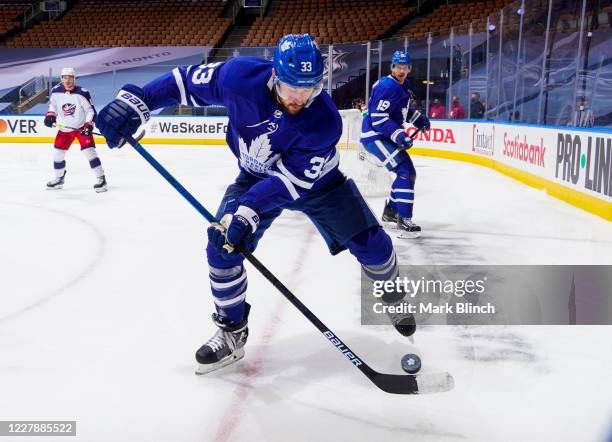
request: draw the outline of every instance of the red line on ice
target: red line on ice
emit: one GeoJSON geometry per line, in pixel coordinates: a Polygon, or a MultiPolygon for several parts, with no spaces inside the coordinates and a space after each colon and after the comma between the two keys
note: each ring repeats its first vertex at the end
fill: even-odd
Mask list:
{"type": "MultiPolygon", "coordinates": [[[[235,430],[240,424],[240,416],[243,416],[246,408],[248,398],[253,388],[255,378],[261,373],[263,362],[266,356],[266,351],[280,321],[280,315],[282,311],[287,304],[285,298],[278,294],[279,298],[263,335],[258,339],[260,343],[259,347],[260,351],[246,366],[243,378],[234,392],[234,399],[229,405],[224,414],[214,439],[215,442],[227,442],[230,438],[235,430]]],[[[305,240],[298,256],[298,260],[293,269],[292,274],[299,274],[307,254],[310,242],[310,237],[313,232],[310,229],[308,236],[305,240]]],[[[249,356],[246,354],[245,359],[249,356]]]]}

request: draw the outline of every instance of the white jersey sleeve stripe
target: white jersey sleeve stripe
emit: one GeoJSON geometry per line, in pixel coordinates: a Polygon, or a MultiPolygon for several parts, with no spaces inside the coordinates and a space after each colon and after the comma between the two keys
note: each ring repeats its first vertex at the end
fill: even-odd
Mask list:
{"type": "Polygon", "coordinates": [[[340,158],[340,154],[337,150],[333,158],[327,162],[325,164],[319,177],[320,178],[327,174],[327,173],[331,171],[338,165],[340,158]]]}
{"type": "Polygon", "coordinates": [[[172,72],[174,77],[178,88],[180,93],[181,100],[181,104],[184,105],[188,105],[186,95],[185,88],[182,77],[180,73],[178,68],[176,68],[172,70],[172,72]]]}
{"type": "Polygon", "coordinates": [[[269,171],[270,174],[279,178],[283,183],[287,189],[289,193],[294,200],[296,200],[299,198],[299,194],[296,189],[295,187],[288,178],[284,175],[275,171],[269,171]]]}
{"type": "Polygon", "coordinates": [[[383,123],[388,120],[390,119],[388,117],[384,117],[386,118],[383,118],[374,122],[372,122],[372,126],[375,126],[383,123]]]}
{"type": "Polygon", "coordinates": [[[286,168],[282,162],[282,159],[279,159],[276,164],[283,175],[285,175],[290,181],[296,185],[305,189],[311,189],[314,184],[302,180],[296,177],[286,168]]]}

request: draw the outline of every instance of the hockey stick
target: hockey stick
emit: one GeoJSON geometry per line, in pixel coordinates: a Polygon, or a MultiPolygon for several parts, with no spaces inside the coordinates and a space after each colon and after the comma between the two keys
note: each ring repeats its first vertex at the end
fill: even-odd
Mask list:
{"type": "MultiPolygon", "coordinates": [[[[386,160],[382,162],[382,166],[386,166],[386,164],[390,162],[396,155],[402,151],[409,150],[403,147],[400,147],[396,149],[386,158],[386,160]]],[[[423,126],[419,128],[408,137],[412,140],[414,140],[414,139],[419,132],[423,130],[423,126]]]]}
{"type": "MultiPolygon", "coordinates": [[[[344,356],[379,388],[387,393],[400,394],[411,394],[441,392],[452,389],[454,382],[452,376],[447,373],[437,373],[421,375],[395,375],[376,372],[359,357],[345,344],[311,311],[250,252],[239,244],[236,249],[276,288],[324,335],[344,356]]],[[[218,222],[213,215],[146,150],[135,140],[130,136],[126,136],[125,140],[154,168],[210,223],[218,222]]]]}
{"type": "MultiPolygon", "coordinates": [[[[80,129],[69,126],[63,125],[59,123],[55,123],[52,127],[62,128],[65,129],[69,129],[75,131],[79,131],[80,129]]],[[[104,137],[103,136],[102,134],[98,132],[92,131],[92,135],[104,137]]]]}

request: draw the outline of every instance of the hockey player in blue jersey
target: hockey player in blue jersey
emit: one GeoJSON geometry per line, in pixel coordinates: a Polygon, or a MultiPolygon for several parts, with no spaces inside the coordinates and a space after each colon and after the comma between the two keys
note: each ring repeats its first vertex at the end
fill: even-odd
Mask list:
{"type": "MultiPolygon", "coordinates": [[[[207,255],[211,288],[216,309],[213,319],[219,330],[197,351],[198,373],[203,374],[229,364],[243,357],[248,333],[247,323],[250,305],[245,301],[247,278],[242,255],[233,250],[233,245],[242,244],[253,251],[265,232],[284,209],[301,211],[311,220],[325,240],[332,255],[348,249],[357,259],[370,277],[377,280],[393,280],[399,273],[391,240],[378,223],[352,180],[346,178],[338,169],[339,155],[335,147],[342,133],[341,118],[331,98],[322,90],[323,58],[313,38],[308,34],[283,36],[276,49],[273,62],[253,57],[238,57],[222,63],[177,68],[141,87],[129,84],[124,86],[115,100],[101,110],[96,123],[111,148],[121,146],[125,135],[132,135],[148,119],[152,109],[178,104],[201,106],[213,104],[226,106],[229,119],[226,141],[237,159],[240,171],[234,183],[228,187],[216,214],[221,223],[208,228],[207,255]]],[[[390,317],[397,331],[409,337],[416,330],[412,315],[394,314],[390,317]]],[[[382,299],[389,304],[399,303],[404,294],[392,292],[382,299]]]]}
{"type": "Polygon", "coordinates": [[[409,122],[419,129],[430,130],[430,120],[418,111],[409,109],[410,94],[407,77],[411,70],[411,58],[407,52],[399,50],[392,55],[391,75],[381,78],[373,86],[368,105],[368,112],[362,123],[361,143],[368,152],[378,158],[388,170],[396,174],[389,197],[385,204],[382,221],[395,224],[400,232],[400,237],[418,237],[422,229],[412,221],[416,172],[414,165],[406,150],[412,148],[412,140],[405,132],[404,123],[409,122]]]}

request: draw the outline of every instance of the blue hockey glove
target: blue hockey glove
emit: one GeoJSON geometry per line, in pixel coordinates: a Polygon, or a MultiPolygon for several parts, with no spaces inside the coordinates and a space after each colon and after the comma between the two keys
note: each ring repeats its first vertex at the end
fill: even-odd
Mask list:
{"type": "Polygon", "coordinates": [[[250,235],[255,232],[259,223],[259,216],[255,211],[246,206],[239,206],[233,215],[227,214],[220,220],[220,224],[214,223],[207,230],[209,241],[215,249],[221,252],[222,257],[226,257],[230,254],[234,252],[234,246],[238,244],[243,244],[250,235]]]}
{"type": "Polygon", "coordinates": [[[411,137],[409,137],[406,133],[402,131],[396,138],[399,148],[406,150],[410,149],[413,145],[413,141],[411,137]]]}
{"type": "Polygon", "coordinates": [[[416,111],[413,116],[413,117],[410,121],[417,129],[421,129],[424,131],[429,131],[431,126],[430,125],[430,121],[428,117],[418,111],[416,111]]]}
{"type": "Polygon", "coordinates": [[[119,92],[116,98],[102,109],[99,113],[96,119],[96,125],[102,134],[106,139],[109,148],[121,148],[125,142],[124,137],[133,135],[141,125],[146,123],[150,118],[150,112],[144,100],[144,92],[140,87],[130,84],[126,84],[119,92]]]}

